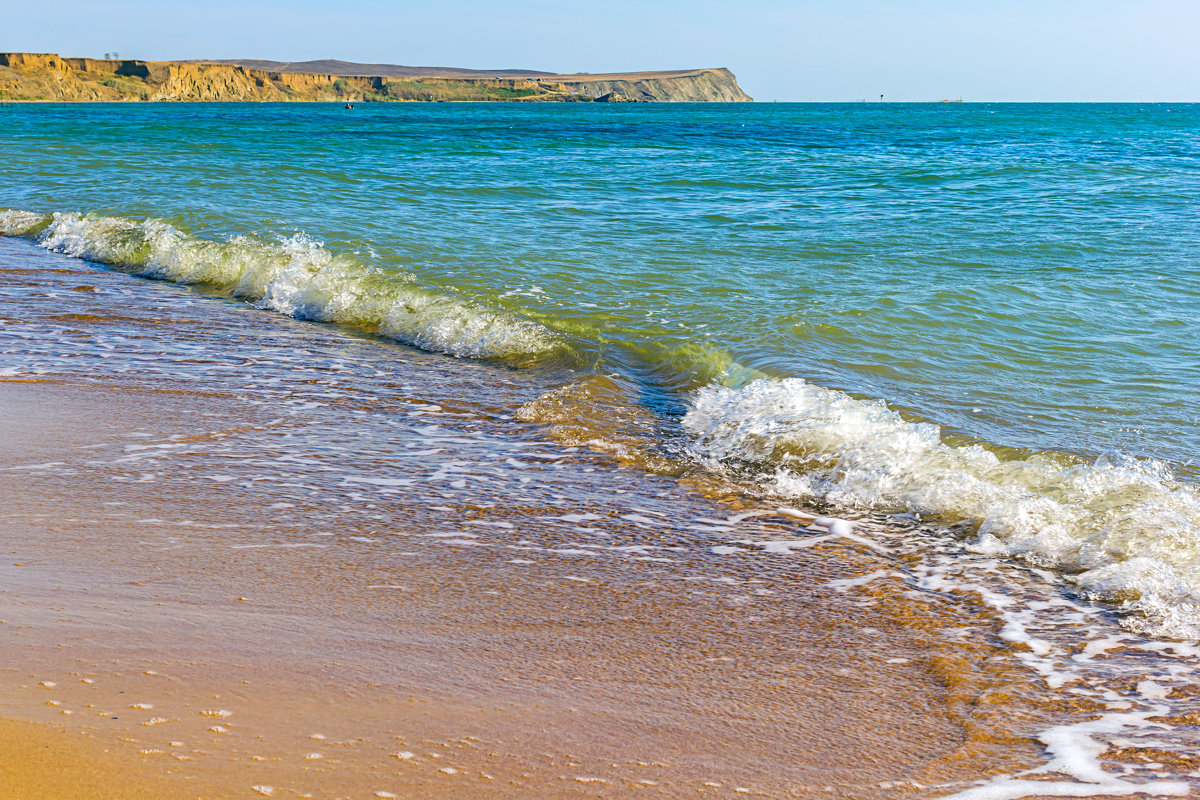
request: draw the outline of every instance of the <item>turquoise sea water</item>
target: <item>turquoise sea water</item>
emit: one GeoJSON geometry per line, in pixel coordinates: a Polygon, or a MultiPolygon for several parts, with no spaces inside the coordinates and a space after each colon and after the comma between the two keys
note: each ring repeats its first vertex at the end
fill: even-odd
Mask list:
{"type": "MultiPolygon", "coordinates": [[[[50,249],[155,277],[201,284],[293,316],[350,325],[443,353],[614,379],[661,421],[659,448],[767,493],[853,513],[911,511],[967,526],[972,548],[1056,568],[1090,596],[1122,602],[1146,630],[1181,636],[1200,632],[1200,493],[1193,463],[1200,451],[1200,331],[1196,310],[1200,292],[1200,105],[728,105],[579,106],[367,104],[349,112],[335,105],[27,105],[0,107],[0,232],[30,237],[50,249]]],[[[604,416],[591,407],[557,413],[604,416]]]]}

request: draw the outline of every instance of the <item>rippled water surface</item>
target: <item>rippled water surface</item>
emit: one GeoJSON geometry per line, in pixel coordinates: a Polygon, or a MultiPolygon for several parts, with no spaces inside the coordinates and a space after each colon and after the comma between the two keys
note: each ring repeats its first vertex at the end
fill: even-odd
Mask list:
{"type": "MultiPolygon", "coordinates": [[[[654,420],[637,431],[659,441],[642,449],[690,459],[763,491],[848,510],[924,513],[971,528],[977,548],[1060,569],[1093,597],[1118,600],[1151,619],[1150,629],[1191,635],[1200,629],[1200,501],[1193,465],[1200,431],[1196,208],[1200,187],[1200,105],[813,105],[590,107],[503,105],[226,105],[31,105],[4,106],[0,156],[0,232],[29,237],[49,249],[145,275],[195,284],[298,318],[339,323],[433,351],[527,366],[539,363],[621,382],[620,404],[641,405],[654,420]]],[[[638,417],[611,413],[615,397],[588,384],[528,411],[529,419],[613,418],[618,428],[638,417]]]]}
{"type": "Polygon", "coordinates": [[[7,106],[0,141],[4,205],[42,212],[75,211],[167,220],[200,237],[289,237],[302,230],[338,255],[389,273],[404,273],[526,315],[592,349],[673,382],[710,379],[735,364],[776,376],[793,375],[887,401],[933,422],[996,444],[1096,455],[1109,450],[1188,463],[1197,451],[1196,363],[1197,191],[1200,187],[1200,107],[1161,105],[793,105],[596,108],[438,105],[365,105],[349,113],[333,106],[213,105],[124,107],[7,106]]]}

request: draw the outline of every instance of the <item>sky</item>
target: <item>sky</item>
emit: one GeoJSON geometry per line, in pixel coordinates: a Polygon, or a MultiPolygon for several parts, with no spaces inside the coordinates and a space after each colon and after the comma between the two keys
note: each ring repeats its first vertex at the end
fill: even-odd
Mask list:
{"type": "Polygon", "coordinates": [[[102,57],[106,51],[148,60],[199,58],[261,58],[284,61],[335,58],[347,61],[478,68],[526,68],[557,72],[605,72],[723,66],[734,71],[743,89],[757,100],[817,101],[962,99],[968,101],[1200,101],[1200,0],[1009,0],[1003,3],[968,0],[871,1],[745,0],[736,3],[707,0],[507,0],[441,0],[417,3],[400,0],[219,0],[183,3],[166,0],[50,0],[14,3],[4,11],[0,51],[55,52],[65,56],[102,57]]]}

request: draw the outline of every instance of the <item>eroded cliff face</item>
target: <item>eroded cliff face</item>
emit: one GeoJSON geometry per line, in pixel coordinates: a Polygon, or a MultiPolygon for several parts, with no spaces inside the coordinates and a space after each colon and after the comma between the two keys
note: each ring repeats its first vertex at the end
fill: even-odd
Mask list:
{"type": "Polygon", "coordinates": [[[596,99],[608,96],[610,100],[661,102],[743,102],[752,100],[740,88],[733,74],[728,69],[701,69],[689,74],[669,77],[653,77],[634,79],[604,80],[604,76],[595,76],[591,79],[568,84],[575,91],[596,99]]]}
{"type": "Polygon", "coordinates": [[[617,75],[549,75],[532,78],[456,78],[355,76],[294,72],[273,72],[232,64],[164,62],[67,58],[52,54],[0,53],[0,99],[72,102],[119,101],[275,102],[282,101],[587,101],[730,102],[749,101],[728,69],[708,69],[663,73],[633,73],[617,75]]]}

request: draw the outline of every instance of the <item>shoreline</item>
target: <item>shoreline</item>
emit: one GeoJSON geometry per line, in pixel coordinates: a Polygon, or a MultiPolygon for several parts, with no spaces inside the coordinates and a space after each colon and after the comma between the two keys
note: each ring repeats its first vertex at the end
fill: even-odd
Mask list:
{"type": "MultiPolygon", "coordinates": [[[[529,423],[521,410],[560,399],[566,372],[451,358],[265,311],[176,284],[145,280],[15,241],[4,242],[6,291],[18,321],[4,330],[19,360],[0,379],[0,535],[13,560],[0,566],[8,604],[0,636],[12,654],[0,692],[0,717],[67,726],[146,764],[149,777],[178,773],[213,798],[246,796],[256,785],[288,799],[351,789],[359,796],[541,796],[728,793],[740,788],[768,797],[888,799],[946,796],[992,776],[1002,784],[1046,761],[1040,732],[1091,724],[1104,709],[1092,699],[1066,702],[1053,675],[1080,668],[1071,653],[1142,644],[1070,616],[1096,613],[1067,602],[1067,628],[1029,616],[1048,588],[1008,567],[950,552],[920,531],[865,517],[850,538],[808,530],[801,509],[782,509],[719,485],[645,471],[557,422],[529,423]],[[1042,658],[1048,634],[1059,651],[1042,658]]],[[[1095,759],[1069,775],[1088,783],[1101,767],[1095,759]]],[[[1088,696],[1112,692],[1102,665],[1088,696]]],[[[1187,701],[1174,708],[1186,726],[1187,701]]]]}
{"type": "MultiPolygon", "coordinates": [[[[214,531],[250,513],[219,493],[180,502],[123,485],[118,495],[134,514],[99,513],[110,490],[77,461],[80,445],[90,460],[127,425],[163,441],[194,434],[187,425],[231,413],[230,423],[254,424],[220,398],[165,392],[4,381],[0,388],[6,450],[0,482],[6,497],[0,536],[15,560],[3,570],[10,609],[0,630],[14,656],[0,691],[4,717],[63,725],[118,753],[113,762],[142,761],[143,788],[169,773],[213,798],[246,796],[257,785],[282,798],[353,787],[356,796],[477,796],[478,791],[523,797],[622,796],[656,786],[662,791],[724,794],[739,787],[764,796],[835,797],[852,786],[857,797],[900,796],[878,788],[933,757],[956,735],[926,714],[910,720],[913,693],[936,703],[938,684],[896,668],[884,684],[871,646],[852,648],[820,631],[839,616],[831,609],[802,621],[783,608],[737,634],[719,621],[729,606],[718,598],[691,604],[661,574],[649,584],[640,565],[609,565],[604,581],[578,579],[571,561],[539,566],[535,581],[470,548],[448,561],[409,558],[402,578],[366,575],[353,586],[319,575],[329,569],[359,576],[367,564],[330,562],[325,551],[280,563],[266,550],[182,554],[162,541],[156,520],[176,513],[214,531]],[[65,492],[36,466],[65,459],[78,470],[65,492]],[[859,708],[841,688],[869,678],[873,703],[859,708]],[[803,692],[775,685],[784,674],[802,682],[803,692]]],[[[853,626],[870,624],[859,608],[853,626]]]]}
{"type": "Polygon", "coordinates": [[[1172,682],[1186,680],[1189,651],[1118,635],[1097,609],[1073,603],[1035,574],[961,552],[940,534],[863,517],[849,538],[809,530],[802,509],[784,509],[719,485],[642,470],[590,440],[612,438],[634,419],[582,436],[555,413],[535,424],[523,410],[556,402],[573,373],[451,358],[268,312],[180,285],[140,279],[15,241],[4,242],[9,352],[21,356],[0,378],[0,535],[13,560],[0,568],[7,604],[0,635],[11,654],[0,690],[0,717],[61,725],[146,766],[146,780],[176,775],[211,798],[357,792],[356,796],[543,796],[726,793],[739,789],[769,797],[899,799],[950,795],[990,777],[1001,792],[1047,760],[1047,736],[1063,731],[1092,756],[1046,784],[1048,792],[1177,790],[1132,748],[1091,739],[1095,723],[1134,736],[1145,713],[1167,718],[1186,742],[1190,694],[1159,705],[1166,687],[1127,683],[1143,666],[1138,654],[1156,646],[1172,682]]]}

